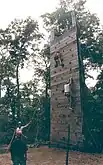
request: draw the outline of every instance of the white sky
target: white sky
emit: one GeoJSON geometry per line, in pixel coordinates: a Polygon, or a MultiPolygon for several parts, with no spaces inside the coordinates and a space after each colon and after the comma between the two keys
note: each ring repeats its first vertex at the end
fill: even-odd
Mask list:
{"type": "MultiPolygon", "coordinates": [[[[24,18],[28,16],[31,16],[35,18],[39,17],[40,15],[45,13],[46,12],[52,12],[54,10],[58,3],[58,0],[0,0],[0,26],[3,27],[7,26],[9,22],[13,20],[15,18],[24,18]]],[[[98,15],[103,22],[103,16],[102,18],[103,12],[103,0],[86,0],[88,1],[87,6],[92,12],[98,13],[98,15]]]]}
{"type": "MultiPolygon", "coordinates": [[[[28,16],[32,16],[33,18],[37,18],[41,15],[47,12],[52,12],[56,7],[58,3],[58,0],[0,0],[0,28],[4,28],[15,18],[26,18],[28,16]]],[[[101,19],[101,23],[103,23],[103,0],[88,0],[87,6],[93,13],[97,13],[99,18],[101,19]]],[[[21,72],[21,79],[22,81],[26,81],[30,79],[31,79],[32,75],[33,74],[29,71],[28,73],[27,70],[21,72]]]]}

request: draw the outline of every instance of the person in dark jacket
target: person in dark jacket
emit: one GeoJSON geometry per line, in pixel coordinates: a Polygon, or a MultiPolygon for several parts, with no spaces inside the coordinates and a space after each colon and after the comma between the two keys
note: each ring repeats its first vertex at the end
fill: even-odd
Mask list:
{"type": "Polygon", "coordinates": [[[17,135],[15,139],[12,143],[10,147],[11,158],[13,163],[13,165],[26,165],[27,155],[27,151],[28,149],[26,144],[21,140],[21,135],[23,135],[19,132],[19,133],[15,135],[17,135]]]}

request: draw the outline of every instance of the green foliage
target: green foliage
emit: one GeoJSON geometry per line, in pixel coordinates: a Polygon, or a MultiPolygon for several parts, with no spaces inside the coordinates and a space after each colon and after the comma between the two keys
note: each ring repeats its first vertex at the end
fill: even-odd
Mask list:
{"type": "Polygon", "coordinates": [[[49,44],[45,44],[47,45],[44,45],[44,47],[41,51],[39,57],[41,60],[37,67],[34,69],[36,70],[35,75],[37,75],[42,78],[42,82],[44,83],[45,89],[45,97],[48,97],[48,91],[50,88],[50,48],[49,44]]]}
{"type": "MultiPolygon", "coordinates": [[[[42,36],[40,32],[39,31],[39,27],[37,21],[33,20],[29,17],[27,19],[23,20],[16,20],[16,19],[5,29],[7,30],[0,30],[0,84],[0,92],[4,89],[5,89],[5,93],[3,97],[2,97],[0,93],[0,110],[2,114],[7,111],[9,120],[7,128],[8,131],[11,126],[15,127],[18,118],[22,120],[22,124],[29,122],[32,118],[33,122],[31,128],[28,128],[27,133],[31,131],[32,135],[34,129],[34,135],[29,138],[33,140],[41,135],[38,134],[38,132],[42,132],[43,128],[44,117],[43,113],[42,104],[41,97],[38,90],[38,84],[39,78],[38,80],[37,76],[31,81],[27,83],[23,83],[21,84],[19,75],[20,71],[20,69],[23,69],[28,61],[29,62],[30,58],[34,65],[37,65],[38,55],[39,49],[38,49],[42,36]]],[[[9,142],[12,135],[12,133],[10,133],[6,135],[9,137],[3,140],[4,141],[9,142]]]]}
{"type": "Polygon", "coordinates": [[[2,48],[1,55],[1,61],[2,63],[3,60],[3,64],[1,63],[1,69],[2,67],[1,77],[4,81],[3,85],[6,87],[8,98],[8,102],[10,105],[13,116],[13,120],[16,113],[17,113],[18,120],[19,118],[20,120],[21,102],[20,87],[19,72],[20,68],[23,68],[25,64],[25,62],[31,58],[31,57],[34,58],[36,51],[37,53],[38,44],[42,36],[41,35],[39,31],[38,23],[30,18],[29,16],[27,19],[23,20],[16,20],[16,19],[3,31],[1,31],[1,40],[3,44],[1,44],[1,50],[2,48]],[[16,84],[13,85],[12,81],[10,79],[16,80],[16,84]],[[14,103],[15,101],[14,108],[12,103],[13,103],[14,103]],[[35,48],[35,52],[34,50],[35,48]]]}

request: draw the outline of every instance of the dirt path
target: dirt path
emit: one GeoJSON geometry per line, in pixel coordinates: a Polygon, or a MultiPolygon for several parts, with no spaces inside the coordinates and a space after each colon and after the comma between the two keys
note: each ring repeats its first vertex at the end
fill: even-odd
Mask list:
{"type": "MultiPolygon", "coordinates": [[[[27,165],[65,165],[65,152],[56,150],[57,149],[48,149],[47,147],[44,147],[36,149],[31,149],[29,150],[28,159],[27,165]]],[[[69,159],[70,164],[68,165],[103,165],[103,155],[95,155],[85,154],[77,152],[70,152],[69,159]]],[[[10,156],[9,154],[4,154],[0,155],[0,165],[11,165],[10,156]]]]}

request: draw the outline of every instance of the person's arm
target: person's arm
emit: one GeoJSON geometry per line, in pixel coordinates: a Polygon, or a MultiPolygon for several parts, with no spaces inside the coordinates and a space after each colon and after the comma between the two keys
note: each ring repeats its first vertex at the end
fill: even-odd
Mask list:
{"type": "Polygon", "coordinates": [[[21,127],[21,129],[23,129],[27,127],[31,124],[31,120],[29,123],[24,126],[21,127]]]}

